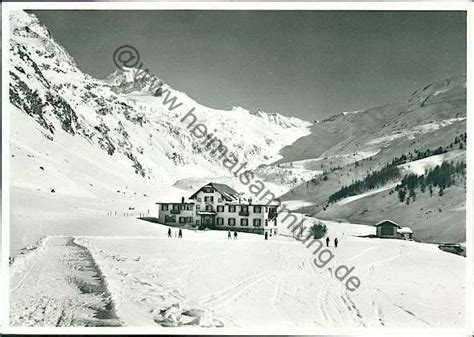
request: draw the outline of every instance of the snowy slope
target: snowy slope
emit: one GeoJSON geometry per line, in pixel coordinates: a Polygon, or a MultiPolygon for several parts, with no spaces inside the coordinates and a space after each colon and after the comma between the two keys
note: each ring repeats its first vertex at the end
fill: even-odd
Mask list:
{"type": "MultiPolygon", "coordinates": [[[[279,166],[283,167],[303,165],[305,169],[314,172],[313,177],[294,186],[281,198],[292,205],[302,204],[301,200],[306,200],[306,207],[304,211],[308,214],[329,219],[342,219],[352,222],[370,224],[388,218],[413,228],[416,239],[429,242],[465,242],[465,188],[462,178],[449,194],[454,197],[433,198],[421,196],[419,202],[404,206],[397,204],[396,195],[389,195],[393,192],[394,180],[385,186],[342,200],[335,204],[327,205],[329,196],[355,181],[364,179],[369,173],[379,169],[404,155],[409,162],[402,165],[401,175],[412,173],[419,174],[444,162],[466,160],[466,146],[456,141],[466,134],[466,76],[454,76],[444,80],[436,81],[425,86],[399,102],[352,113],[337,114],[312,126],[310,135],[303,137],[281,151],[283,158],[273,165],[258,169],[264,180],[268,172],[277,171],[279,166]],[[441,147],[446,153],[418,160],[412,155],[429,150],[432,151],[441,147]]],[[[285,180],[292,181],[297,176],[288,171],[285,180]]]]}
{"type": "MultiPolygon", "coordinates": [[[[464,159],[465,155],[465,151],[459,150],[455,150],[442,154],[436,155],[421,159],[409,162],[405,164],[397,166],[402,169],[402,173],[412,173],[418,175],[422,175],[426,173],[430,169],[432,169],[446,161],[451,161],[455,160],[464,159]]],[[[395,188],[401,181],[396,181],[398,182],[391,183],[377,189],[371,190],[367,192],[345,198],[341,200],[336,203],[338,205],[345,205],[351,202],[395,188]]]]}
{"type": "MultiPolygon", "coordinates": [[[[466,224],[465,220],[466,204],[466,193],[463,178],[458,183],[448,188],[443,196],[439,196],[437,192],[432,195],[417,190],[416,201],[408,205],[400,202],[394,189],[401,181],[395,181],[369,191],[342,199],[323,210],[317,212],[317,217],[328,219],[344,219],[351,222],[370,224],[374,224],[379,221],[388,218],[410,227],[414,230],[414,238],[423,242],[444,243],[463,243],[466,239],[466,224]]],[[[466,159],[466,152],[462,150],[453,150],[446,153],[431,156],[399,165],[402,174],[410,173],[420,175],[445,162],[455,162],[466,159]]]]}
{"type": "Polygon", "coordinates": [[[134,69],[118,70],[105,79],[96,79],[80,71],[74,60],[62,46],[55,41],[48,30],[32,15],[19,11],[11,14],[11,60],[10,79],[12,226],[12,252],[16,253],[23,247],[33,244],[44,235],[79,233],[81,226],[65,225],[71,219],[85,219],[109,212],[123,214],[133,208],[138,212],[156,212],[155,202],[159,200],[178,200],[189,192],[172,186],[176,182],[183,179],[206,179],[210,177],[227,177],[231,175],[216,155],[211,153],[203,144],[202,140],[195,138],[181,119],[193,107],[195,116],[228,148],[228,153],[235,153],[241,163],[247,162],[249,168],[280,158],[278,151],[308,133],[309,123],[298,119],[260,111],[254,112],[238,107],[228,111],[212,109],[199,104],[185,94],[163,83],[163,88],[169,95],[158,97],[148,90],[150,83],[159,78],[154,75],[144,77],[134,69]],[[166,100],[175,97],[180,107],[172,110],[166,100]]]}
{"type": "Polygon", "coordinates": [[[427,134],[433,135],[450,125],[457,125],[462,126],[466,118],[466,78],[464,74],[433,82],[416,91],[404,99],[394,103],[375,107],[355,113],[339,113],[312,125],[310,135],[302,138],[282,151],[283,158],[279,162],[287,162],[353,153],[359,151],[375,151],[390,146],[396,146],[398,142],[408,139],[415,139],[427,134]]]}
{"type": "Polygon", "coordinates": [[[466,153],[464,150],[455,150],[442,154],[436,155],[421,159],[410,162],[399,166],[401,168],[405,170],[414,174],[421,175],[425,174],[428,170],[440,165],[444,162],[449,161],[456,161],[461,159],[465,159],[466,153]]]}
{"type": "MultiPolygon", "coordinates": [[[[277,334],[283,329],[350,328],[463,328],[465,318],[464,258],[438,250],[435,245],[395,240],[380,240],[355,237],[374,233],[374,227],[327,221],[329,238],[340,238],[340,246],[332,251],[336,256],[327,267],[319,268],[314,263],[315,256],[280,223],[280,236],[265,241],[262,236],[241,233],[238,240],[227,241],[225,232],[184,230],[184,239],[166,239],[168,227],[135,219],[140,215],[155,215],[157,200],[176,200],[212,178],[232,184],[234,180],[216,158],[210,155],[179,120],[189,109],[235,153],[269,180],[272,191],[283,191],[298,184],[287,204],[302,204],[316,213],[322,197],[341,182],[334,180],[322,194],[319,188],[309,191],[307,201],[301,201],[308,191],[299,188],[302,183],[335,165],[344,165],[340,179],[349,179],[354,161],[363,161],[360,175],[371,167],[416,146],[437,144],[432,136],[440,133],[450,139],[466,124],[462,110],[462,88],[454,81],[431,86],[414,94],[409,106],[424,111],[406,115],[409,125],[400,124],[403,118],[392,119],[393,124],[376,129],[393,110],[387,109],[374,118],[366,112],[346,113],[312,127],[313,135],[309,135],[308,122],[260,111],[250,112],[237,106],[228,112],[205,107],[165,83],[162,87],[182,105],[173,111],[148,89],[157,76],[137,80],[136,68],[115,72],[105,79],[95,79],[79,70],[71,57],[32,15],[17,11],[12,17],[11,96],[11,254],[17,255],[11,265],[11,323],[17,326],[169,326],[266,328],[277,334]],[[342,264],[355,267],[355,274],[361,278],[361,288],[350,293],[335,276],[335,267],[342,264]],[[310,144],[300,151],[294,147],[294,158],[288,158],[288,147],[280,158],[279,150],[306,135],[299,144],[310,144]],[[358,132],[341,140],[341,130],[357,118],[363,118],[348,128],[358,132]],[[263,165],[280,159],[286,164],[279,167],[263,165]],[[416,130],[411,134],[393,138],[401,130],[416,130]],[[428,116],[433,116],[435,128],[429,127],[428,116]],[[315,138],[314,130],[326,130],[315,138]],[[388,136],[375,144],[366,143],[388,136]],[[330,152],[320,151],[327,145],[330,152]]],[[[379,207],[385,191],[350,201],[346,205],[358,205],[361,201],[379,207]]],[[[424,160],[405,169],[418,170],[437,162],[424,160]]],[[[456,197],[456,206],[462,202],[463,194],[446,191],[456,197]]],[[[443,212],[444,222],[452,221],[451,212],[443,212]]],[[[439,200],[431,199],[430,210],[439,204],[439,200]]],[[[432,218],[441,219],[440,215],[433,213],[432,218]]]]}
{"type": "Polygon", "coordinates": [[[79,138],[85,139],[93,146],[101,148],[115,160],[127,159],[130,169],[144,177],[168,183],[189,175],[224,173],[221,162],[207,151],[200,140],[194,138],[180,119],[193,107],[199,120],[229,148],[229,152],[237,154],[241,162],[248,161],[250,167],[278,158],[280,148],[307,134],[308,123],[298,119],[260,112],[254,114],[242,108],[235,108],[230,111],[215,110],[202,106],[184,94],[164,84],[167,94],[157,98],[143,88],[148,84],[136,76],[137,69],[118,71],[105,80],[95,79],[79,70],[71,57],[51,36],[49,32],[34,16],[21,12],[15,12],[11,19],[12,38],[10,99],[13,106],[30,116],[31,122],[36,121],[45,137],[54,141],[65,133],[71,136],[68,142],[77,142],[79,138]],[[164,100],[173,97],[181,104],[178,110],[169,111],[169,105],[164,104],[164,100]],[[127,90],[121,90],[119,86],[127,86],[127,90]]]}
{"type": "Polygon", "coordinates": [[[366,159],[373,159],[372,165],[375,169],[382,161],[389,162],[397,155],[429,146],[438,147],[446,142],[455,130],[459,133],[465,132],[466,122],[466,76],[453,76],[446,79],[434,82],[419,89],[402,101],[360,111],[338,113],[324,120],[315,122],[311,127],[311,133],[281,150],[282,158],[275,163],[258,168],[255,173],[264,180],[270,181],[275,177],[288,187],[293,188],[303,182],[308,181],[325,171],[336,170],[366,159]],[[303,177],[300,172],[282,169],[291,166],[303,166],[307,171],[303,177]],[[284,170],[285,179],[278,178],[284,170]]]}

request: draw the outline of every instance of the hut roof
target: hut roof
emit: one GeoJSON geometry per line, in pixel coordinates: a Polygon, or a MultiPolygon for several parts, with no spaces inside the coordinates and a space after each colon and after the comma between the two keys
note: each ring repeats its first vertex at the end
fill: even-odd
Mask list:
{"type": "Polygon", "coordinates": [[[396,231],[400,234],[413,234],[413,232],[411,228],[407,227],[403,227],[399,229],[396,231]]]}
{"type": "Polygon", "coordinates": [[[401,229],[402,227],[397,223],[391,220],[387,219],[380,221],[374,225],[377,227],[380,226],[387,222],[392,224],[392,225],[397,227],[401,229]]]}

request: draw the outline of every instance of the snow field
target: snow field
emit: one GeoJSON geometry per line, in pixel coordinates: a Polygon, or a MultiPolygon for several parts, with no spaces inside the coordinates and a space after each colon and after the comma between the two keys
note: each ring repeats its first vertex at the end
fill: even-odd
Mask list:
{"type": "MultiPolygon", "coordinates": [[[[300,242],[287,237],[277,237],[266,241],[259,235],[239,233],[239,240],[227,240],[226,231],[183,231],[184,239],[166,238],[167,226],[156,225],[155,236],[122,237],[118,236],[82,236],[75,239],[76,243],[87,248],[102,272],[115,305],[116,314],[125,326],[173,326],[283,328],[306,328],[325,327],[460,328],[464,323],[464,290],[463,282],[464,258],[440,251],[435,245],[403,241],[360,238],[351,235],[368,233],[372,227],[332,222],[326,222],[331,240],[337,235],[340,240],[339,248],[330,248],[335,257],[322,269],[314,263],[315,255],[300,242]],[[334,274],[335,267],[347,265],[361,280],[360,288],[351,293],[334,274]]],[[[31,284],[23,283],[14,290],[29,293],[31,284]]],[[[55,269],[56,261],[49,258],[52,251],[42,258],[50,261],[50,268],[55,269]]],[[[70,273],[61,269],[57,274],[61,278],[70,273]]],[[[97,218],[98,224],[107,219],[97,218]]],[[[21,268],[14,263],[13,270],[21,268]]],[[[22,268],[29,266],[28,261],[22,268]]]]}

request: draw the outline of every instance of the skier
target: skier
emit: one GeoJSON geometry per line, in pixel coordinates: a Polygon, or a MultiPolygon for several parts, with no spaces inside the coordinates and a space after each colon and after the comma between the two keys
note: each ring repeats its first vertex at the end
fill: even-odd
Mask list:
{"type": "Polygon", "coordinates": [[[171,238],[172,236],[172,232],[170,227],[168,230],[168,238],[171,238]]]}
{"type": "Polygon", "coordinates": [[[328,236],[326,239],[326,246],[329,247],[330,238],[328,236]]]}
{"type": "Polygon", "coordinates": [[[234,231],[234,240],[238,239],[237,238],[237,233],[238,232],[234,231]]]}
{"type": "Polygon", "coordinates": [[[268,232],[265,232],[265,240],[268,240],[268,232]]]}
{"type": "Polygon", "coordinates": [[[179,231],[178,238],[182,238],[182,231],[180,228],[179,231]]]}
{"type": "Polygon", "coordinates": [[[231,232],[229,229],[228,234],[228,239],[232,239],[231,232]]]}
{"type": "Polygon", "coordinates": [[[339,239],[335,238],[334,243],[334,244],[337,249],[338,244],[338,240],[339,239]]]}

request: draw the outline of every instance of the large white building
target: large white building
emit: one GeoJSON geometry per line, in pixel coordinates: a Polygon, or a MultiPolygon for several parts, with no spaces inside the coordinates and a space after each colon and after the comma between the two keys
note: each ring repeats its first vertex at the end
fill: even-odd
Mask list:
{"type": "Polygon", "coordinates": [[[183,197],[181,202],[161,202],[157,203],[159,210],[159,222],[163,224],[177,226],[191,225],[195,227],[202,228],[206,227],[215,229],[230,230],[263,234],[277,235],[277,205],[254,204],[251,199],[246,199],[239,193],[227,185],[218,183],[210,183],[202,187],[189,197],[187,202],[183,197]]]}

